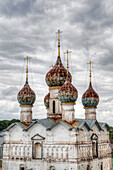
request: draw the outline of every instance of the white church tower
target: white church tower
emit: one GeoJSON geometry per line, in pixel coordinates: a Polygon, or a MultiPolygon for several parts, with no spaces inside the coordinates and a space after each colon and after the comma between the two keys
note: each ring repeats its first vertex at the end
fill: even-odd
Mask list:
{"type": "MultiPolygon", "coordinates": [[[[63,65],[61,60],[60,53],[60,34],[62,33],[59,29],[57,33],[58,35],[58,55],[57,60],[55,64],[51,70],[46,74],[46,82],[49,87],[49,92],[46,96],[44,100],[45,105],[48,111],[47,117],[50,118],[62,118],[61,108],[61,104],[58,98],[58,92],[62,85],[65,83],[67,75],[67,71],[63,65]]],[[[72,77],[70,73],[68,73],[68,76],[71,82],[72,78],[72,77]]]]}
{"type": "Polygon", "coordinates": [[[84,107],[85,111],[85,119],[96,120],[96,109],[99,102],[99,97],[98,95],[94,90],[92,86],[91,77],[91,71],[92,73],[91,69],[91,65],[94,63],[90,61],[88,64],[90,64],[90,76],[89,76],[90,78],[89,87],[85,93],[83,94],[82,99],[82,103],[84,107]]]}
{"type": "Polygon", "coordinates": [[[28,81],[28,59],[30,59],[28,56],[24,59],[27,61],[26,66],[26,81],[24,86],[19,92],[17,96],[18,101],[20,104],[21,109],[20,114],[20,122],[22,123],[26,123],[24,124],[30,125],[32,122],[32,108],[36,98],[36,96],[34,92],[30,87],[28,81]]]}

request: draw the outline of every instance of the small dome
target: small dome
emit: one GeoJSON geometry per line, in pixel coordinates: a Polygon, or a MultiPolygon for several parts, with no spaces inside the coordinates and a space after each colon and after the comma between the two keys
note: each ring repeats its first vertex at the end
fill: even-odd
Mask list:
{"type": "Polygon", "coordinates": [[[50,92],[45,96],[44,101],[44,103],[47,109],[48,107],[49,109],[49,102],[50,96],[50,92]]]}
{"type": "MultiPolygon", "coordinates": [[[[60,57],[58,56],[55,66],[46,74],[46,82],[49,87],[57,86],[61,86],[65,83],[67,75],[67,71],[63,65],[60,57]]],[[[72,78],[72,77],[70,73],[69,72],[69,76],[68,76],[71,82],[72,78]]]]}
{"type": "Polygon", "coordinates": [[[92,107],[96,108],[99,102],[99,97],[97,93],[96,93],[92,87],[91,82],[89,86],[89,87],[85,93],[83,94],[82,99],[82,103],[84,107],[92,107]]]}
{"type": "Polygon", "coordinates": [[[24,86],[20,91],[17,96],[17,99],[21,106],[22,105],[33,105],[35,101],[36,97],[36,96],[34,92],[30,87],[27,81],[24,86]]]}
{"type": "Polygon", "coordinates": [[[69,78],[66,78],[66,82],[64,84],[60,89],[58,95],[58,99],[59,99],[61,103],[75,103],[78,97],[78,92],[76,88],[72,85],[69,78]]]}

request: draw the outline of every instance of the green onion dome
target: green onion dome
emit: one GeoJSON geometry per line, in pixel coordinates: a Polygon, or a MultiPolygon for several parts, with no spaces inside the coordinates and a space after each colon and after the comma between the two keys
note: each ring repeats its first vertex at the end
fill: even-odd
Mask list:
{"type": "Polygon", "coordinates": [[[96,108],[99,102],[99,96],[98,95],[94,90],[91,83],[90,83],[89,87],[85,93],[83,94],[82,99],[82,103],[84,107],[92,107],[96,108]]]}
{"type": "Polygon", "coordinates": [[[27,81],[24,86],[19,92],[17,96],[17,99],[21,106],[22,105],[33,105],[36,99],[36,96],[34,92],[30,87],[27,81]]]}
{"type": "Polygon", "coordinates": [[[59,99],[61,103],[75,103],[78,97],[78,92],[76,88],[72,85],[69,78],[67,76],[66,81],[60,89],[58,95],[58,99],[59,99]]]}

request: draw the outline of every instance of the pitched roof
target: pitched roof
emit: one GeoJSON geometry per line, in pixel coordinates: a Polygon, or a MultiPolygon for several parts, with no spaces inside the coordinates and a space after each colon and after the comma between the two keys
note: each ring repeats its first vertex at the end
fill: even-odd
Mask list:
{"type": "Polygon", "coordinates": [[[73,129],[71,125],[67,124],[66,122],[60,121],[56,123],[55,123],[51,126],[48,127],[47,130],[51,130],[52,129],[56,126],[60,124],[64,126],[70,130],[72,130],[73,129]]]}
{"type": "Polygon", "coordinates": [[[47,127],[54,125],[52,124],[56,124],[55,123],[53,119],[46,118],[44,119],[39,119],[34,122],[29,126],[25,129],[24,130],[26,131],[31,128],[34,124],[38,123],[42,125],[46,128],[49,128],[47,127]]]}
{"type": "Polygon", "coordinates": [[[3,144],[4,140],[4,132],[2,131],[0,131],[0,145],[3,144]]]}
{"type": "Polygon", "coordinates": [[[16,123],[13,123],[5,129],[2,131],[6,132],[4,131],[9,131],[10,129],[16,125],[22,128],[23,129],[25,129],[27,126],[19,122],[14,122],[16,123]]]}
{"type": "Polygon", "coordinates": [[[60,119],[56,120],[50,118],[46,118],[44,119],[39,119],[33,122],[32,123],[32,124],[28,126],[19,122],[12,123],[9,127],[8,127],[3,131],[8,131],[13,127],[16,125],[17,125],[23,129],[25,131],[29,130],[34,124],[38,123],[40,124],[46,128],[46,130],[50,130],[56,126],[60,124],[61,124],[66,127],[70,130],[74,129],[76,130],[80,130],[84,127],[82,126],[87,126],[85,127],[89,130],[92,130],[92,127],[96,124],[99,129],[100,130],[104,130],[102,129],[106,126],[109,131],[109,126],[105,123],[101,123],[96,120],[79,119],[75,119],[73,123],[71,124],[67,122],[60,119]]]}

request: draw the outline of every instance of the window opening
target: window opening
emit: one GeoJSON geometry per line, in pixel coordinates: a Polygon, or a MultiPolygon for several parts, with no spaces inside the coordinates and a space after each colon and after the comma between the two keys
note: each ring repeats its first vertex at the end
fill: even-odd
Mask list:
{"type": "Polygon", "coordinates": [[[24,170],[24,167],[20,167],[20,170],[24,170]]]}
{"type": "Polygon", "coordinates": [[[53,113],[55,113],[55,101],[53,101],[53,113]]]}
{"type": "Polygon", "coordinates": [[[89,170],[89,165],[87,165],[87,170],[89,170]]]}
{"type": "Polygon", "coordinates": [[[101,163],[101,170],[103,170],[103,163],[101,163]]]}
{"type": "Polygon", "coordinates": [[[98,156],[98,136],[95,134],[93,134],[91,138],[92,142],[92,150],[93,158],[97,158],[98,156]]]}
{"type": "Polygon", "coordinates": [[[38,158],[41,159],[42,155],[41,157],[42,149],[42,145],[39,143],[35,143],[33,149],[33,157],[34,159],[38,158]]]}
{"type": "Polygon", "coordinates": [[[25,170],[24,167],[25,166],[21,164],[20,166],[20,170],[25,170]]]}

